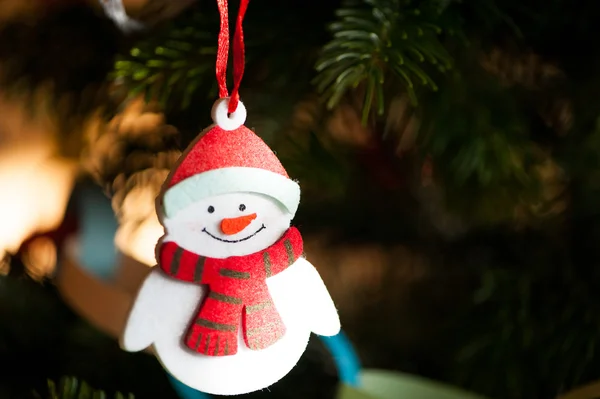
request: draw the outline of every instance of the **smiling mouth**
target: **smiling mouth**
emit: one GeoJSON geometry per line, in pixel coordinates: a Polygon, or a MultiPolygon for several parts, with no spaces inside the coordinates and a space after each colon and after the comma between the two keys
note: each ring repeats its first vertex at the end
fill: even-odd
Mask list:
{"type": "Polygon", "coordinates": [[[212,234],[205,228],[202,229],[202,232],[206,233],[208,235],[212,238],[219,241],[229,243],[236,243],[245,241],[251,238],[266,228],[264,224],[262,224],[262,225],[257,231],[250,235],[246,237],[240,239],[234,240],[228,240],[220,238],[212,234]]]}

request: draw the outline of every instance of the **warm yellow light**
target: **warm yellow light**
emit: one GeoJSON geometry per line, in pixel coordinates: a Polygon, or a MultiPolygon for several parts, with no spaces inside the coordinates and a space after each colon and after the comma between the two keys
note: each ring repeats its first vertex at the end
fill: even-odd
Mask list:
{"type": "Polygon", "coordinates": [[[139,225],[133,226],[126,224],[121,225],[116,235],[115,241],[117,246],[122,253],[148,266],[153,266],[156,264],[155,255],[155,247],[157,242],[164,233],[163,229],[155,215],[147,219],[139,225]]]}
{"type": "Polygon", "coordinates": [[[33,146],[6,149],[0,152],[0,221],[0,254],[17,251],[25,239],[37,232],[50,230],[58,226],[62,220],[68,199],[71,193],[76,169],[73,163],[62,160],[49,158],[48,151],[50,147],[33,146]]]}
{"type": "Polygon", "coordinates": [[[29,275],[35,279],[40,279],[51,274],[55,269],[57,262],[57,249],[55,243],[50,238],[44,237],[39,237],[32,241],[28,246],[23,257],[23,261],[29,275]]]}
{"type": "MultiPolygon", "coordinates": [[[[156,264],[155,257],[155,247],[157,242],[163,234],[164,230],[158,220],[155,209],[155,200],[158,190],[157,184],[144,184],[140,182],[139,185],[130,190],[124,200],[120,209],[120,224],[116,234],[115,241],[116,245],[122,253],[140,262],[149,266],[153,266],[156,264]]],[[[165,171],[156,170],[158,180],[162,180],[165,171]]]]}
{"type": "MultiPolygon", "coordinates": [[[[56,157],[57,148],[55,127],[50,117],[41,114],[34,118],[28,113],[23,102],[9,100],[0,94],[0,111],[2,115],[0,122],[0,258],[7,252],[16,252],[24,241],[35,233],[49,231],[57,227],[63,219],[66,206],[74,183],[77,167],[76,163],[56,157]]],[[[37,97],[43,98],[42,93],[37,97]]],[[[37,103],[40,99],[32,100],[37,103]]]]}
{"type": "MultiPolygon", "coordinates": [[[[151,159],[149,154],[144,162],[140,164],[138,172],[132,175],[119,175],[113,183],[112,188],[115,193],[113,204],[118,218],[119,225],[115,238],[115,244],[121,253],[148,266],[155,266],[155,245],[164,232],[156,216],[155,201],[162,185],[169,172],[168,165],[164,157],[157,156],[151,159]],[[150,162],[155,167],[148,167],[146,161],[150,162]]],[[[100,124],[96,126],[90,125],[90,137],[95,143],[88,161],[88,170],[101,170],[106,159],[117,159],[130,154],[118,154],[107,156],[119,141],[136,137],[146,141],[159,140],[165,129],[170,127],[166,125],[164,113],[153,111],[142,96],[128,103],[125,109],[104,127],[100,124]]]]}
{"type": "Polygon", "coordinates": [[[0,260],[0,276],[5,276],[9,274],[10,272],[10,259],[6,257],[2,257],[0,260]]]}

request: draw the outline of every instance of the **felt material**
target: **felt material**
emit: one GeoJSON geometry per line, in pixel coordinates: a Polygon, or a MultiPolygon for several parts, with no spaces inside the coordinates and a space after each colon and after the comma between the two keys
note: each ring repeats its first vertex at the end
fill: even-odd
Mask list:
{"type": "Polygon", "coordinates": [[[300,186],[290,179],[277,157],[260,138],[244,126],[229,131],[217,124],[206,129],[186,150],[165,182],[158,206],[163,212],[160,218],[166,232],[156,249],[160,267],[148,276],[136,299],[122,339],[123,348],[130,351],[139,351],[153,344],[157,356],[167,371],[183,383],[197,390],[218,395],[243,394],[266,388],[287,374],[305,350],[311,331],[324,335],[336,335],[340,329],[340,322],[334,305],[317,271],[303,257],[301,236],[290,224],[300,202],[300,186]],[[165,271],[178,278],[170,278],[165,271]]]}
{"type": "Polygon", "coordinates": [[[173,188],[166,191],[163,198],[165,216],[172,218],[180,211],[198,200],[211,197],[234,192],[258,193],[270,196],[286,207],[293,217],[296,213],[300,199],[300,188],[297,183],[280,175],[262,169],[239,167],[231,167],[202,173],[191,177],[183,181],[173,188]]]}
{"type": "Polygon", "coordinates": [[[291,222],[291,214],[278,202],[265,195],[248,193],[231,193],[200,200],[180,211],[172,218],[166,218],[162,220],[167,232],[162,241],[174,241],[180,246],[194,253],[211,258],[226,258],[232,256],[243,256],[258,252],[272,245],[289,229],[291,222]],[[243,230],[235,235],[227,235],[220,232],[222,219],[245,215],[254,213],[258,216],[243,230]],[[244,205],[244,211],[240,211],[240,205],[244,205]]]}
{"type": "Polygon", "coordinates": [[[257,216],[254,212],[254,214],[232,218],[224,218],[221,222],[220,227],[222,232],[227,235],[234,235],[244,230],[252,221],[256,219],[257,216]]]}
{"type": "Polygon", "coordinates": [[[214,123],[222,129],[228,131],[237,129],[245,123],[247,115],[247,110],[242,102],[238,102],[235,111],[229,113],[229,107],[232,101],[229,97],[223,98],[216,101],[211,111],[211,115],[214,123]]]}
{"type": "Polygon", "coordinates": [[[182,282],[167,276],[157,268],[151,272],[141,287],[133,307],[121,341],[122,348],[129,351],[140,351],[153,344],[157,356],[168,372],[184,384],[203,392],[218,395],[239,395],[267,388],[289,373],[305,350],[311,331],[323,335],[333,336],[339,332],[340,324],[336,309],[317,271],[307,260],[302,257],[282,273],[267,279],[268,290],[286,327],[286,334],[274,344],[260,351],[250,350],[243,342],[242,330],[238,330],[238,352],[232,356],[213,357],[200,355],[180,345],[190,320],[197,313],[197,306],[205,297],[207,290],[204,286],[182,282]]]}
{"type": "Polygon", "coordinates": [[[189,146],[180,159],[175,169],[166,182],[166,188],[163,198],[164,213],[168,217],[172,217],[180,210],[200,199],[221,194],[236,192],[250,192],[268,195],[280,201],[293,215],[296,211],[300,200],[300,189],[297,183],[292,181],[272,150],[253,132],[244,126],[231,131],[224,130],[218,126],[214,126],[205,134],[189,146]]]}
{"type": "Polygon", "coordinates": [[[172,187],[189,177],[206,171],[230,167],[243,167],[264,169],[281,175],[287,178],[287,173],[276,156],[266,144],[253,132],[244,126],[232,131],[226,131],[216,125],[206,133],[193,147],[179,166],[167,186],[172,187]]]}
{"type": "Polygon", "coordinates": [[[209,293],[201,305],[200,310],[185,338],[186,345],[194,351],[211,356],[227,356],[237,354],[237,339],[238,321],[242,318],[242,330],[245,343],[250,349],[259,350],[272,345],[285,334],[285,327],[268,291],[266,279],[282,272],[297,260],[303,252],[303,243],[299,231],[292,227],[276,243],[262,251],[247,256],[222,259],[206,258],[185,250],[172,241],[164,243],[159,252],[159,267],[168,275],[182,281],[208,285],[209,293]]]}

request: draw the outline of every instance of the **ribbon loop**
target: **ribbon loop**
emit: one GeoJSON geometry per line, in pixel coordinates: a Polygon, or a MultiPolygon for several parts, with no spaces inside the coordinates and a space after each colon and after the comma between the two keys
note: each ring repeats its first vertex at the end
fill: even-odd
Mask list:
{"type": "Polygon", "coordinates": [[[236,112],[239,101],[239,89],[244,72],[245,60],[245,51],[244,38],[242,24],[248,6],[249,0],[240,0],[240,6],[236,22],[233,44],[233,77],[234,85],[230,96],[227,87],[227,65],[229,53],[229,41],[228,0],[217,0],[217,3],[220,15],[220,30],[218,38],[217,60],[216,67],[216,75],[219,88],[219,98],[230,97],[228,109],[230,113],[236,112]]]}

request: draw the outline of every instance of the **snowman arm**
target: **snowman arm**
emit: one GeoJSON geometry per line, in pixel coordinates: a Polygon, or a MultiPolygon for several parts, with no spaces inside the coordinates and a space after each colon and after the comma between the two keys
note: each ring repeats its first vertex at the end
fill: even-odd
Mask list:
{"type": "Polygon", "coordinates": [[[308,292],[304,293],[307,304],[307,317],[311,327],[311,331],[318,335],[327,336],[333,336],[339,333],[341,326],[337,310],[333,301],[323,281],[315,267],[309,261],[304,258],[300,258],[297,262],[302,262],[303,270],[307,285],[306,287],[308,292]]]}
{"type": "Polygon", "coordinates": [[[142,284],[137,294],[127,320],[124,331],[120,340],[120,345],[122,349],[131,352],[135,352],[143,350],[150,346],[154,341],[156,332],[161,321],[156,314],[155,309],[159,307],[161,298],[157,293],[157,288],[159,288],[161,270],[154,268],[148,275],[142,284]]]}

